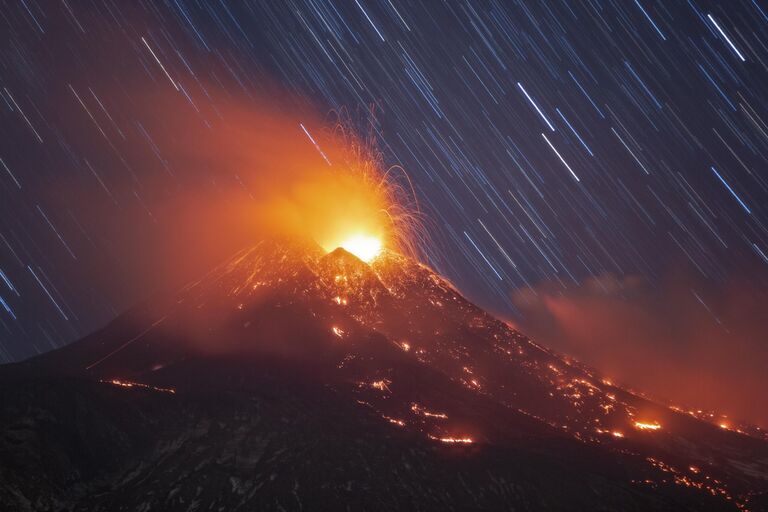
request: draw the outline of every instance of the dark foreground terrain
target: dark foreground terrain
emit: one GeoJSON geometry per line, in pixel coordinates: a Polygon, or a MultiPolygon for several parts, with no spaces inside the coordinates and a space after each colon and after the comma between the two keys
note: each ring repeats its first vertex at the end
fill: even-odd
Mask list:
{"type": "Polygon", "coordinates": [[[341,250],[327,255],[311,244],[263,243],[238,255],[178,292],[153,299],[116,319],[102,330],[63,349],[17,364],[0,367],[0,510],[192,511],[197,510],[617,510],[768,510],[768,438],[756,427],[717,424],[716,414],[661,406],[603,380],[592,371],[546,350],[465,300],[444,279],[409,259],[388,252],[367,265],[341,250]]]}

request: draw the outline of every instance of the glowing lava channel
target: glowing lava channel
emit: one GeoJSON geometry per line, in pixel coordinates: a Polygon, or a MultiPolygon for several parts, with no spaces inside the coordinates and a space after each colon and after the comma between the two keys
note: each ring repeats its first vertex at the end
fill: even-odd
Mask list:
{"type": "Polygon", "coordinates": [[[643,430],[655,431],[661,429],[661,425],[657,422],[645,422],[635,421],[633,425],[636,429],[643,430]]]}

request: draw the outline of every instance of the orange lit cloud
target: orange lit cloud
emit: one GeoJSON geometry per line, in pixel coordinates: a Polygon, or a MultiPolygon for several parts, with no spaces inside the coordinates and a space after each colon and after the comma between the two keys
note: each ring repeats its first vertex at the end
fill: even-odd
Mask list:
{"type": "Polygon", "coordinates": [[[553,284],[542,285],[534,292],[527,290],[516,292],[513,297],[526,316],[520,323],[520,328],[541,342],[590,364],[609,376],[659,399],[710,409],[768,426],[768,373],[765,369],[768,358],[768,318],[765,313],[766,296],[762,289],[746,280],[734,279],[723,287],[709,287],[695,280],[681,277],[669,277],[659,288],[638,277],[618,278],[610,274],[586,280],[581,286],[563,292],[553,284]]]}
{"type": "Polygon", "coordinates": [[[170,164],[179,172],[223,180],[217,185],[230,188],[222,199],[227,203],[227,209],[239,208],[238,219],[253,227],[255,233],[267,231],[310,237],[331,251],[343,240],[353,235],[368,235],[383,239],[389,244],[397,243],[392,211],[397,207],[390,183],[383,179],[385,170],[375,150],[359,138],[339,128],[335,129],[309,109],[291,111],[274,106],[265,100],[236,103],[231,100],[217,104],[217,118],[213,115],[206,124],[173,110],[164,120],[174,120],[162,130],[163,148],[169,148],[170,164]]]}
{"type": "Polygon", "coordinates": [[[142,297],[153,289],[178,285],[260,238],[277,234],[312,238],[327,250],[367,237],[374,238],[387,247],[408,252],[412,248],[415,199],[404,172],[388,171],[375,148],[332,114],[320,115],[302,100],[277,91],[257,97],[236,98],[208,84],[204,95],[200,90],[192,91],[195,105],[174,91],[131,91],[130,98],[117,93],[110,96],[116,104],[109,105],[117,118],[123,112],[132,119],[122,119],[124,138],[108,132],[109,142],[94,138],[94,128],[73,101],[62,100],[65,117],[71,120],[76,146],[103,179],[105,191],[92,174],[84,173],[85,185],[50,191],[51,200],[69,209],[74,203],[87,233],[109,233],[110,249],[119,267],[102,268],[107,262],[93,261],[87,279],[104,279],[107,287],[125,290],[125,296],[142,297]]]}

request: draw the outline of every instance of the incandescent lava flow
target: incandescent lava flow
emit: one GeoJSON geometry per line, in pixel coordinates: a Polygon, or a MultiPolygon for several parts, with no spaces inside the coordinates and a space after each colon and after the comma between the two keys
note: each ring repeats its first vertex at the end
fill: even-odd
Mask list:
{"type": "Polygon", "coordinates": [[[1,466],[0,501],[22,510],[188,510],[191,502],[202,508],[433,510],[455,509],[580,510],[765,510],[768,443],[763,432],[743,426],[725,429],[693,413],[671,410],[605,381],[594,372],[541,347],[465,299],[450,284],[426,266],[385,248],[367,263],[341,247],[328,252],[317,243],[294,238],[261,241],[174,293],[158,296],[123,315],[98,332],[63,349],[0,370],[1,466]]]}

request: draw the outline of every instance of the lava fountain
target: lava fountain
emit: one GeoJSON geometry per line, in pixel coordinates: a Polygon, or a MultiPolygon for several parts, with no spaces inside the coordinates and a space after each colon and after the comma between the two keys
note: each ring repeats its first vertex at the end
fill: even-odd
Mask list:
{"type": "Polygon", "coordinates": [[[388,249],[415,257],[425,245],[420,215],[415,192],[405,171],[399,167],[385,168],[381,153],[377,150],[372,134],[364,140],[345,128],[343,123],[338,123],[334,129],[321,132],[311,139],[328,164],[298,183],[291,192],[291,203],[297,214],[303,231],[312,238],[328,253],[340,247],[367,263],[373,261],[383,250],[388,249]]]}

